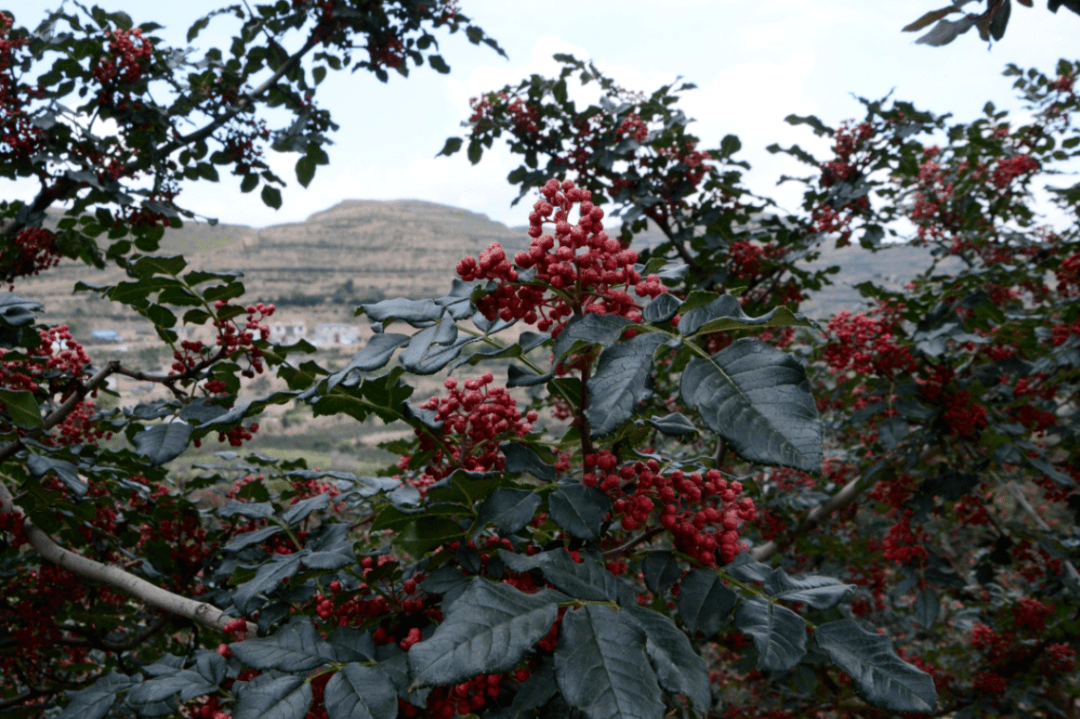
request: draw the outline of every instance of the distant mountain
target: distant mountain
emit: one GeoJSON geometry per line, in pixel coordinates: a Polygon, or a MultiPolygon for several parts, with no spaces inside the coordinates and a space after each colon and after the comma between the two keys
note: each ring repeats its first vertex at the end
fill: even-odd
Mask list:
{"type": "MultiPolygon", "coordinates": [[[[189,223],[179,230],[167,230],[161,251],[183,253],[194,268],[243,269],[248,301],[273,302],[299,316],[323,315],[346,319],[358,302],[401,296],[416,298],[441,295],[449,289],[457,262],[465,255],[476,255],[495,241],[503,245],[509,255],[530,245],[526,227],[511,228],[469,210],[416,200],[380,201],[349,200],[313,215],[305,221],[257,229],[244,226],[189,223]]],[[[822,318],[842,309],[861,310],[865,303],[851,286],[870,279],[897,287],[931,264],[928,251],[901,245],[873,255],[855,246],[838,250],[825,246],[815,266],[841,265],[841,274],[832,276],[835,285],[816,294],[803,308],[810,316],[822,318]]],[[[60,268],[20,285],[20,291],[45,303],[50,321],[68,320],[73,314],[84,317],[81,334],[115,325],[123,318],[113,306],[85,295],[69,295],[75,279],[110,283],[120,280],[123,272],[115,268],[104,273],[67,261],[60,268]]],[[[635,247],[656,246],[663,237],[653,229],[635,237],[635,247]]]]}

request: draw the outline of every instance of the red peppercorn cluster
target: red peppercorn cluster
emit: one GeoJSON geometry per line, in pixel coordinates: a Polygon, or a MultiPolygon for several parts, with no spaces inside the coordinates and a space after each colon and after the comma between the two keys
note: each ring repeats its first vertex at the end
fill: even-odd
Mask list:
{"type": "MultiPolygon", "coordinates": [[[[434,420],[443,423],[438,433],[443,441],[437,441],[424,431],[416,430],[422,452],[434,450],[431,461],[420,477],[407,480],[422,490],[459,468],[469,471],[501,470],[506,464],[500,450],[500,441],[522,437],[530,432],[537,417],[536,411],[530,411],[523,417],[516,407],[516,402],[504,387],[491,386],[495,378],[489,371],[478,378],[464,381],[460,387],[457,379],[449,378],[443,383],[448,392],[444,397],[431,397],[421,407],[436,412],[434,420]]],[[[397,465],[404,470],[408,465],[411,456],[403,456],[397,465]]]]}
{"type": "MultiPolygon", "coordinates": [[[[456,716],[465,716],[479,714],[490,699],[498,697],[501,692],[501,684],[507,675],[501,674],[484,674],[456,685],[434,688],[428,697],[424,714],[426,719],[452,719],[456,716]]],[[[399,706],[403,715],[409,718],[417,716],[420,712],[418,708],[399,699],[399,706]]]]}
{"type": "Polygon", "coordinates": [[[541,190],[544,198],[535,203],[530,217],[529,235],[533,238],[529,251],[516,254],[514,262],[521,270],[536,269],[532,282],[515,284],[519,275],[496,242],[477,259],[467,256],[457,266],[457,273],[467,281],[482,279],[500,282],[496,289],[478,301],[477,308],[489,319],[522,320],[556,336],[573,314],[615,314],[639,323],[641,319],[640,307],[628,291],[632,285],[639,297],[655,297],[667,291],[655,274],[643,279],[634,268],[637,252],[623,248],[619,241],[609,237],[603,228],[604,210],[591,204],[589,191],[576,188],[571,181],[549,180],[541,190]],[[569,221],[570,212],[576,204],[579,210],[579,222],[573,225],[569,221]],[[555,235],[543,234],[543,224],[554,224],[555,235]]]}
{"type": "Polygon", "coordinates": [[[13,242],[15,251],[0,250],[0,263],[3,267],[3,273],[8,277],[35,275],[56,266],[60,263],[61,256],[58,249],[55,234],[41,227],[30,227],[19,230],[13,242]]]}
{"type": "Polygon", "coordinates": [[[231,357],[237,353],[241,353],[246,356],[249,362],[249,368],[242,373],[247,377],[253,377],[257,373],[261,374],[263,370],[262,359],[264,352],[253,344],[256,338],[266,340],[269,336],[269,328],[259,323],[274,314],[275,306],[259,303],[245,307],[246,319],[242,328],[235,319],[222,319],[221,312],[229,303],[224,300],[217,300],[214,307],[220,313],[214,320],[214,325],[217,330],[216,343],[225,355],[231,357]]]}
{"type": "Polygon", "coordinates": [[[1025,628],[1034,632],[1042,632],[1045,628],[1046,619],[1055,613],[1056,608],[1053,603],[1045,604],[1036,599],[1030,598],[1020,598],[1012,608],[1014,621],[1018,628],[1025,628]]]}
{"type": "Polygon", "coordinates": [[[237,175],[246,175],[255,170],[263,169],[267,167],[263,159],[263,150],[259,142],[269,140],[270,132],[266,125],[265,121],[248,118],[242,121],[235,122],[229,127],[222,145],[222,152],[233,167],[232,174],[237,175]]]}
{"type": "Polygon", "coordinates": [[[405,48],[401,38],[392,33],[380,38],[369,37],[367,47],[371,65],[375,68],[383,67],[398,68],[405,62],[405,48]]]}
{"type": "Polygon", "coordinates": [[[648,136],[648,129],[645,123],[637,114],[631,113],[624,118],[616,130],[616,137],[628,136],[639,142],[644,142],[648,136]]]}
{"type": "Polygon", "coordinates": [[[906,509],[900,516],[900,520],[890,529],[885,538],[883,546],[883,558],[904,565],[928,557],[927,550],[921,545],[927,538],[925,532],[921,532],[917,537],[911,528],[911,520],[914,514],[914,510],[906,509]]]}
{"type": "Polygon", "coordinates": [[[898,320],[897,308],[880,307],[872,312],[877,317],[862,313],[854,315],[844,310],[829,320],[828,329],[832,335],[822,358],[834,374],[851,371],[858,375],[875,375],[888,378],[898,374],[909,374],[916,370],[917,365],[908,348],[895,344],[894,333],[898,320]]]}
{"type": "Polygon", "coordinates": [[[659,523],[673,535],[675,546],[707,566],[716,566],[718,549],[722,565],[731,562],[741,549],[738,531],[740,523],[755,520],[756,512],[753,500],[748,497],[738,498],[744,488],[740,482],[727,482],[718,470],[709,470],[704,474],[675,471],[665,476],[656,460],[638,461],[620,466],[616,456],[607,450],[586,456],[583,483],[589,486],[597,486],[614,498],[613,516],[622,516],[621,527],[629,532],[644,525],[655,506],[662,505],[659,523]],[[632,487],[632,494],[626,491],[625,487],[632,487]]]}
{"type": "Polygon", "coordinates": [[[17,67],[24,61],[19,56],[29,43],[29,37],[11,37],[12,18],[6,14],[0,14],[0,162],[7,163],[27,160],[36,153],[40,144],[48,136],[44,130],[33,123],[31,118],[25,111],[26,99],[43,97],[42,86],[33,87],[17,83],[18,74],[12,72],[12,67],[17,67]]]}
{"type": "Polygon", "coordinates": [[[135,84],[143,75],[143,64],[151,58],[153,49],[149,40],[142,37],[142,31],[139,27],[129,30],[112,30],[108,48],[109,58],[100,62],[93,72],[94,78],[102,85],[119,78],[123,84],[135,84]]]}
{"type": "MultiPolygon", "coordinates": [[[[91,360],[82,346],[74,340],[66,324],[57,327],[40,330],[39,335],[41,341],[38,347],[25,350],[26,358],[12,361],[3,361],[9,350],[0,348],[0,385],[8,389],[58,395],[61,402],[67,400],[76,389],[70,380],[84,377],[91,360]]],[[[80,401],[51,434],[38,439],[48,446],[78,444],[96,444],[97,440],[112,435],[91,422],[96,404],[88,398],[80,401]]],[[[96,396],[95,390],[90,396],[96,396]]]]}
{"type": "Polygon", "coordinates": [[[1027,154],[1020,154],[1010,157],[1000,158],[993,170],[991,176],[992,183],[999,189],[1007,186],[1017,177],[1034,172],[1040,169],[1039,162],[1027,154]]]}

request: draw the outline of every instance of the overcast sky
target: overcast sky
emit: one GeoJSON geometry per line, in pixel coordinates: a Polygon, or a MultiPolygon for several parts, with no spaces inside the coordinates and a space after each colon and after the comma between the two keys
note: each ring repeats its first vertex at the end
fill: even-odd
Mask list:
{"type": "MultiPolygon", "coordinates": [[[[394,74],[385,86],[367,73],[331,75],[319,89],[319,99],[341,125],[330,158],[306,191],[294,181],[294,157],[270,154],[271,167],[290,182],[281,210],[266,209],[255,193],[242,195],[236,177],[224,176],[221,184],[195,183],[180,198],[190,209],[225,222],[259,226],[299,220],[346,199],[422,199],[471,209],[512,226],[527,223],[524,207],[509,207],[517,192],[504,180],[518,162],[506,151],[487,152],[481,164],[472,167],[463,155],[435,158],[447,136],[461,134],[469,98],[536,73],[553,74],[558,66],[550,57],[559,51],[590,59],[626,88],[648,91],[679,76],[700,86],[682,104],[706,146],[715,146],[726,133],[738,134],[744,146],[740,157],[753,165],[746,182],[759,193],[770,193],[788,207],[798,204],[795,189],[774,188],[780,173],[804,174],[804,168],[764,151],[771,142],[796,143],[823,153],[827,146],[803,126],[794,129],[782,121],[789,113],[816,114],[831,125],[863,114],[853,95],[879,99],[895,87],[894,96],[935,112],[952,112],[958,119],[973,120],[988,99],[1002,108],[1020,109],[1003,69],[1008,62],[1049,72],[1080,36],[1080,17],[1064,9],[1052,15],[1041,2],[1031,9],[1015,4],[1005,39],[988,50],[974,29],[944,49],[913,44],[918,34],[900,33],[900,28],[947,0],[899,0],[876,4],[861,0],[554,0],[461,0],[462,9],[505,47],[509,60],[457,37],[440,37],[442,53],[453,69],[448,77],[420,67],[407,80],[394,74]]],[[[161,33],[171,43],[184,44],[184,32],[196,18],[225,2],[190,0],[166,3],[143,0],[98,0],[105,9],[125,9],[137,23],[151,20],[167,26],[161,33]]],[[[20,23],[34,25],[43,17],[44,0],[0,0],[0,7],[13,12],[20,23]]],[[[33,185],[0,184],[8,199],[30,197],[33,185]]],[[[216,39],[205,32],[195,43],[216,39]]]]}

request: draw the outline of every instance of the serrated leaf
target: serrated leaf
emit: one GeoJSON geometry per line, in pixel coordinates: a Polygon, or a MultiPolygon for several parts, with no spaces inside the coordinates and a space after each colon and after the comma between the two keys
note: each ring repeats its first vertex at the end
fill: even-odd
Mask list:
{"type": "Polygon", "coordinates": [[[919,624],[924,628],[928,629],[934,625],[938,617],[940,610],[940,601],[936,592],[930,588],[925,588],[916,597],[914,604],[915,617],[919,624]]]}
{"type": "Polygon", "coordinates": [[[360,304],[360,310],[374,321],[386,324],[391,320],[399,320],[404,321],[415,327],[426,327],[435,322],[441,317],[443,310],[432,299],[412,300],[401,298],[397,298],[373,303],[360,304]]]}
{"type": "Polygon", "coordinates": [[[82,497],[88,491],[88,484],[80,478],[76,466],[70,462],[32,453],[27,456],[26,465],[28,470],[36,477],[42,477],[50,471],[53,471],[69,490],[78,497],[82,497]]]}
{"type": "Polygon", "coordinates": [[[288,526],[294,525],[304,520],[313,512],[324,509],[330,505],[330,495],[327,493],[320,494],[300,501],[292,505],[282,513],[282,521],[288,526]]]}
{"type": "Polygon", "coordinates": [[[559,590],[576,599],[591,601],[615,601],[618,596],[618,586],[615,577],[600,563],[586,557],[582,563],[576,563],[565,549],[555,549],[530,556],[499,549],[499,556],[511,571],[522,573],[537,569],[543,574],[544,578],[559,590]]]}
{"type": "Polygon", "coordinates": [[[787,466],[815,473],[820,471],[822,456],[821,423],[804,367],[789,355],[753,338],[743,338],[717,353],[708,360],[698,357],[693,358],[682,374],[681,393],[686,404],[697,408],[708,426],[728,442],[732,449],[745,459],[759,463],[787,466]]]}
{"type": "Polygon", "coordinates": [[[267,638],[256,638],[230,644],[230,648],[235,656],[246,665],[254,669],[265,670],[271,669],[290,672],[300,672],[312,670],[334,660],[333,650],[321,637],[309,621],[294,621],[267,638]]]}
{"type": "Polygon", "coordinates": [[[503,443],[500,447],[506,459],[505,470],[510,472],[519,473],[524,472],[544,481],[551,482],[555,480],[556,474],[554,467],[546,463],[533,451],[520,443],[512,442],[503,443]]]}
{"type": "Polygon", "coordinates": [[[12,390],[0,389],[0,399],[12,421],[18,427],[24,429],[32,429],[40,426],[42,422],[40,408],[32,393],[25,390],[16,391],[12,390]]]}
{"type": "Polygon", "coordinates": [[[559,484],[549,495],[548,506],[552,519],[562,528],[574,536],[584,539],[599,539],[601,531],[601,526],[612,505],[612,500],[608,495],[597,488],[578,483],[559,484]]]}
{"type": "Polygon", "coordinates": [[[273,555],[269,561],[260,566],[254,578],[238,586],[233,595],[233,600],[239,610],[243,613],[248,613],[255,605],[260,595],[265,595],[271,592],[279,586],[286,577],[291,578],[298,570],[303,553],[297,553],[289,555],[273,555]]]}
{"type": "Polygon", "coordinates": [[[617,315],[588,314],[583,316],[575,316],[566,325],[555,341],[553,356],[556,362],[560,361],[575,343],[579,341],[587,344],[598,344],[606,348],[614,344],[621,336],[626,327],[632,324],[629,320],[617,315]]]}
{"type": "Polygon", "coordinates": [[[136,680],[112,670],[109,674],[99,679],[91,686],[82,690],[67,692],[68,704],[56,719],[101,719],[106,716],[115,702],[117,694],[131,686],[136,680]]]}
{"type": "Polygon", "coordinates": [[[854,585],[845,584],[832,577],[816,575],[794,578],[789,576],[780,568],[773,570],[764,583],[764,591],[771,597],[786,601],[806,603],[817,609],[828,609],[837,605],[848,592],[855,589],[854,585]]]}
{"type": "Polygon", "coordinates": [[[153,466],[159,466],[179,456],[187,449],[191,433],[194,428],[185,421],[179,420],[157,425],[135,435],[134,441],[136,453],[147,458],[153,466]]]}
{"type": "Polygon", "coordinates": [[[681,304],[680,300],[669,293],[663,293],[658,296],[643,309],[643,321],[653,324],[670,321],[678,312],[681,304]]]}
{"type": "Polygon", "coordinates": [[[685,694],[698,712],[707,713],[712,705],[708,668],[704,660],[696,653],[692,644],[684,632],[677,627],[670,617],[646,608],[637,606],[624,609],[645,628],[647,637],[646,652],[655,670],[661,686],[672,694],[685,694]]]}
{"type": "Polygon", "coordinates": [[[545,590],[535,594],[526,594],[507,584],[497,584],[481,578],[475,578],[459,599],[446,610],[447,616],[430,638],[413,645],[408,654],[409,665],[416,685],[429,685],[453,683],[482,674],[508,671],[521,661],[527,651],[549,632],[558,615],[557,604],[566,598],[557,592],[545,590]]]}
{"type": "Polygon", "coordinates": [[[353,371],[360,371],[364,372],[377,370],[388,363],[396,349],[409,343],[411,337],[403,334],[387,333],[374,334],[366,345],[355,355],[344,369],[331,375],[327,378],[328,390],[332,389],[339,384],[353,371]]]}
{"type": "Polygon", "coordinates": [[[748,597],[741,602],[735,616],[735,627],[752,638],[758,651],[758,669],[772,671],[787,671],[796,666],[806,653],[807,632],[805,623],[799,615],[787,608],[757,597],[748,597]]]}
{"type": "Polygon", "coordinates": [[[876,707],[892,712],[933,712],[937,703],[937,696],[933,681],[930,675],[903,661],[894,652],[891,640],[886,636],[865,630],[852,620],[843,620],[817,626],[814,637],[817,645],[840,669],[850,675],[861,697],[876,707]]]}
{"type": "Polygon", "coordinates": [[[359,662],[370,661],[375,658],[375,646],[370,633],[350,627],[337,626],[325,639],[333,651],[336,661],[343,662],[359,662]]]}
{"type": "Polygon", "coordinates": [[[303,719],[308,712],[312,699],[312,685],[299,676],[281,676],[275,678],[269,675],[260,675],[245,685],[239,692],[233,719],[303,719]]]}
{"type": "Polygon", "coordinates": [[[650,332],[609,347],[601,353],[596,371],[587,384],[589,401],[585,414],[594,437],[604,436],[614,431],[624,422],[634,416],[638,404],[652,396],[652,382],[653,356],[657,348],[666,342],[667,336],[650,332]]]}
{"type": "Polygon", "coordinates": [[[642,562],[642,570],[647,588],[654,594],[661,594],[671,587],[681,576],[682,569],[672,552],[665,550],[648,552],[642,562]]]}
{"type": "Polygon", "coordinates": [[[589,605],[566,613],[561,624],[555,656],[555,671],[559,689],[568,703],[590,719],[661,719],[665,709],[656,675],[649,663],[645,649],[646,635],[642,626],[628,614],[604,605],[589,605]]]}
{"type": "Polygon", "coordinates": [[[724,585],[721,579],[715,572],[701,569],[693,569],[683,579],[679,591],[678,602],[679,614],[687,630],[691,632],[701,631],[708,638],[719,630],[721,621],[732,611],[738,599],[738,595],[732,590],[724,585]]]}
{"type": "Polygon", "coordinates": [[[477,523],[480,528],[494,523],[502,534],[513,534],[523,529],[533,518],[536,510],[540,505],[542,500],[539,494],[533,491],[499,487],[480,506],[477,523]]]}
{"type": "Polygon", "coordinates": [[[250,532],[245,532],[238,535],[227,545],[225,546],[223,551],[228,552],[237,552],[249,546],[260,543],[284,531],[283,527],[275,525],[266,527],[250,532]]]}
{"type": "Polygon", "coordinates": [[[347,665],[330,679],[325,688],[324,701],[329,719],[393,719],[397,716],[398,708],[396,689],[387,675],[378,669],[357,663],[347,665]]]}
{"type": "Polygon", "coordinates": [[[28,300],[13,294],[0,294],[0,323],[12,328],[17,328],[32,324],[36,320],[34,313],[44,309],[42,304],[32,300],[28,300]]]}
{"type": "Polygon", "coordinates": [[[785,307],[776,307],[767,314],[757,317],[750,317],[744,311],[738,299],[730,294],[724,294],[704,305],[693,307],[682,316],[678,328],[681,334],[688,337],[722,331],[727,331],[757,327],[777,327],[812,326],[809,320],[794,313],[785,307]]]}
{"type": "Polygon", "coordinates": [[[680,413],[676,412],[659,418],[648,418],[647,423],[662,433],[671,436],[680,436],[693,433],[697,433],[698,429],[689,418],[680,413]]]}
{"type": "Polygon", "coordinates": [[[131,704],[141,705],[159,702],[180,694],[180,701],[189,701],[194,698],[212,693],[217,691],[217,687],[195,671],[185,670],[176,673],[152,679],[135,686],[127,693],[127,699],[131,704]]]}

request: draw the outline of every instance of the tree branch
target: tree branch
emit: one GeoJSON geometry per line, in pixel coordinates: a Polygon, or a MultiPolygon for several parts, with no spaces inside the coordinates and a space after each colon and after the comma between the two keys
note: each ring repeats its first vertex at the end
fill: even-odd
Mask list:
{"type": "MultiPolygon", "coordinates": [[[[120,368],[119,361],[113,360],[91,377],[85,384],[79,383],[75,391],[58,407],[44,418],[41,425],[27,433],[27,438],[35,438],[39,437],[64,420],[88,394],[101,385],[111,375],[117,372],[120,368]]],[[[22,439],[17,439],[0,448],[0,462],[6,461],[15,455],[22,447],[22,439]]]]}
{"type": "MultiPolygon", "coordinates": [[[[220,631],[235,618],[225,615],[223,611],[211,605],[186,598],[163,589],[129,573],[118,566],[105,564],[82,556],[62,547],[24,515],[24,531],[31,546],[46,560],[83,578],[98,581],[144,602],[148,605],[167,613],[185,618],[220,631]]],[[[62,404],[44,419],[42,425],[31,432],[29,436],[39,436],[66,418],[83,398],[120,368],[119,361],[111,361],[84,384],[80,384],[77,390],[62,404]]],[[[14,497],[4,482],[0,480],[0,511],[23,513],[14,503],[14,497]]],[[[14,456],[22,446],[21,440],[14,440],[0,449],[0,463],[14,456]]],[[[248,622],[248,634],[253,637],[257,626],[248,622]]]]}
{"type": "Polygon", "coordinates": [[[808,532],[817,526],[820,521],[835,511],[842,509],[855,500],[863,490],[860,486],[861,477],[857,477],[846,484],[843,488],[824,503],[810,510],[801,522],[792,530],[786,533],[778,540],[772,540],[753,548],[751,554],[756,561],[767,561],[775,553],[788,545],[798,537],[808,532]]]}
{"type": "MultiPolygon", "coordinates": [[[[219,631],[224,631],[225,626],[235,619],[214,606],[175,594],[131,574],[115,565],[105,564],[85,557],[60,546],[42,530],[34,525],[30,519],[24,516],[23,530],[31,546],[46,560],[82,578],[100,582],[143,602],[154,608],[172,615],[178,616],[219,631]]],[[[0,480],[0,511],[22,513],[5,483],[0,480]]],[[[248,636],[254,636],[257,628],[255,624],[248,622],[248,636]]]]}

